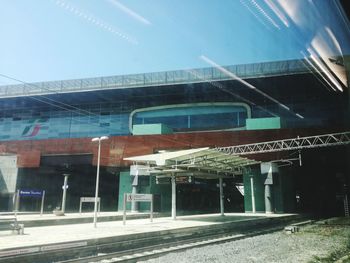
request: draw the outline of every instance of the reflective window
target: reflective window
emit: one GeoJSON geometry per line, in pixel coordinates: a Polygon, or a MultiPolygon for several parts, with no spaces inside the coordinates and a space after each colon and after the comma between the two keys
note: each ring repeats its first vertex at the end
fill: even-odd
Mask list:
{"type": "Polygon", "coordinates": [[[140,124],[163,124],[171,128],[176,132],[197,131],[217,130],[238,129],[244,127],[246,122],[247,117],[250,117],[250,109],[247,105],[239,103],[215,104],[198,104],[176,105],[172,105],[142,109],[138,109],[131,114],[131,125],[140,124]]]}

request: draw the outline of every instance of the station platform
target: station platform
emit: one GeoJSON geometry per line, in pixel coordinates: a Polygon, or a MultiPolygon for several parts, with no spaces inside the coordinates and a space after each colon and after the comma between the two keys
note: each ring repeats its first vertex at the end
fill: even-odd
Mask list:
{"type": "MultiPolygon", "coordinates": [[[[67,213],[63,216],[57,216],[52,213],[44,213],[42,216],[38,213],[25,212],[21,212],[17,214],[17,219],[18,223],[22,224],[26,227],[30,227],[51,226],[55,225],[76,224],[88,223],[93,222],[93,212],[83,213],[67,213]]],[[[114,212],[102,212],[98,213],[98,218],[100,222],[117,221],[122,220],[123,214],[122,212],[112,211],[114,212]]],[[[0,227],[5,224],[9,224],[7,223],[14,220],[14,213],[0,213],[0,227]]],[[[133,219],[141,219],[149,217],[149,213],[136,212],[138,213],[128,213],[128,218],[133,219]]],[[[164,216],[165,214],[154,213],[154,217],[164,216]]]]}
{"type": "MultiPolygon", "coordinates": [[[[238,229],[251,226],[269,224],[273,221],[280,222],[298,218],[300,215],[292,214],[269,214],[228,213],[223,216],[219,214],[208,214],[184,216],[180,216],[175,220],[169,217],[154,217],[151,223],[149,218],[139,219],[135,219],[135,215],[128,214],[125,226],[122,220],[104,222],[98,221],[97,228],[94,228],[92,221],[93,213],[85,213],[84,215],[74,214],[66,214],[65,218],[59,217],[49,214],[41,216],[40,215],[22,214],[18,216],[19,220],[24,223],[24,235],[12,235],[10,230],[6,230],[0,231],[0,262],[16,262],[10,260],[17,257],[17,262],[29,262],[32,255],[40,262],[38,255],[48,253],[65,254],[67,253],[62,251],[80,251],[96,249],[103,247],[106,249],[113,244],[113,248],[120,246],[121,248],[127,244],[131,246],[137,246],[139,241],[150,242],[151,239],[157,242],[161,242],[162,238],[166,239],[177,238],[181,236],[188,236],[197,235],[209,229],[213,231],[227,231],[224,229],[238,229]],[[41,221],[77,219],[82,216],[92,222],[89,223],[39,226],[27,227],[25,222],[41,221]],[[28,261],[24,260],[27,255],[29,257],[28,261]]],[[[98,218],[116,216],[116,212],[101,213],[98,218]]],[[[149,214],[140,214],[137,216],[149,216],[149,214]]],[[[120,212],[118,216],[123,216],[120,212]]]]}

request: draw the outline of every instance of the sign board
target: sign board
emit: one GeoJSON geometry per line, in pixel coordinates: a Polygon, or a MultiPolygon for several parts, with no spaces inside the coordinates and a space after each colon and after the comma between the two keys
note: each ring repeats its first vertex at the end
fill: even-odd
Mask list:
{"type": "Polygon", "coordinates": [[[151,194],[135,194],[127,193],[126,196],[126,201],[129,202],[135,201],[138,202],[151,202],[153,197],[153,195],[151,194]]]}
{"type": "MultiPolygon", "coordinates": [[[[95,201],[95,197],[81,197],[80,200],[82,202],[94,202],[95,201]]],[[[100,202],[100,197],[98,197],[97,200],[97,202],[100,202]]]]}
{"type": "Polygon", "coordinates": [[[43,190],[33,190],[21,189],[23,190],[19,190],[19,195],[21,196],[36,197],[42,197],[43,193],[43,190]]]}
{"type": "Polygon", "coordinates": [[[130,175],[133,176],[139,175],[140,176],[149,176],[150,174],[149,169],[150,171],[150,167],[145,165],[131,165],[130,168],[130,175]]]}
{"type": "Polygon", "coordinates": [[[175,179],[177,184],[191,184],[193,181],[191,176],[176,176],[175,179]]]}
{"type": "MultiPolygon", "coordinates": [[[[81,197],[80,200],[79,211],[80,215],[82,211],[82,204],[85,203],[94,203],[95,201],[95,197],[81,197]]],[[[101,198],[99,197],[97,198],[98,212],[100,212],[100,206],[101,198]]]]}
{"type": "Polygon", "coordinates": [[[126,203],[129,202],[150,202],[150,221],[153,222],[153,195],[151,194],[140,194],[124,193],[123,208],[123,225],[127,224],[126,223],[126,203]]]}
{"type": "Polygon", "coordinates": [[[45,190],[41,190],[25,189],[18,189],[16,195],[14,195],[13,204],[14,202],[15,213],[15,217],[17,217],[17,213],[19,210],[20,197],[28,197],[41,198],[41,206],[40,213],[41,217],[43,213],[45,194],[45,190]]]}
{"type": "Polygon", "coordinates": [[[156,184],[170,184],[171,182],[170,177],[156,177],[156,184]]]}

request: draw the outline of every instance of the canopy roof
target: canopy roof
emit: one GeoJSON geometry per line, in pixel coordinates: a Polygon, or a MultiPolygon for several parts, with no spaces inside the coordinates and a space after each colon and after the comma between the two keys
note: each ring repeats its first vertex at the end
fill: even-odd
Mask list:
{"type": "Polygon", "coordinates": [[[242,173],[242,168],[246,166],[260,163],[257,161],[236,155],[232,155],[217,151],[217,150],[206,147],[204,148],[200,148],[168,152],[163,152],[154,154],[139,156],[124,158],[124,160],[132,161],[136,164],[143,164],[147,165],[147,173],[155,175],[164,176],[178,175],[179,176],[190,176],[192,175],[201,178],[214,179],[214,178],[234,176],[242,173]]]}

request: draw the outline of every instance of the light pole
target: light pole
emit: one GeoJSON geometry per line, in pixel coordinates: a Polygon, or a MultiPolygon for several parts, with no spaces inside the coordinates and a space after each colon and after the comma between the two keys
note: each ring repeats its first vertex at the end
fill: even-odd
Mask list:
{"type": "Polygon", "coordinates": [[[97,137],[92,139],[92,142],[98,142],[98,153],[97,166],[96,183],[95,193],[94,208],[94,220],[93,220],[95,229],[97,226],[97,203],[98,197],[99,179],[100,161],[100,157],[101,141],[106,140],[109,138],[106,136],[100,136],[102,137],[97,137]]]}
{"type": "Polygon", "coordinates": [[[63,216],[65,212],[66,200],[66,194],[68,186],[68,180],[69,174],[63,174],[64,178],[64,183],[62,187],[63,190],[62,203],[61,209],[63,216]]]}

